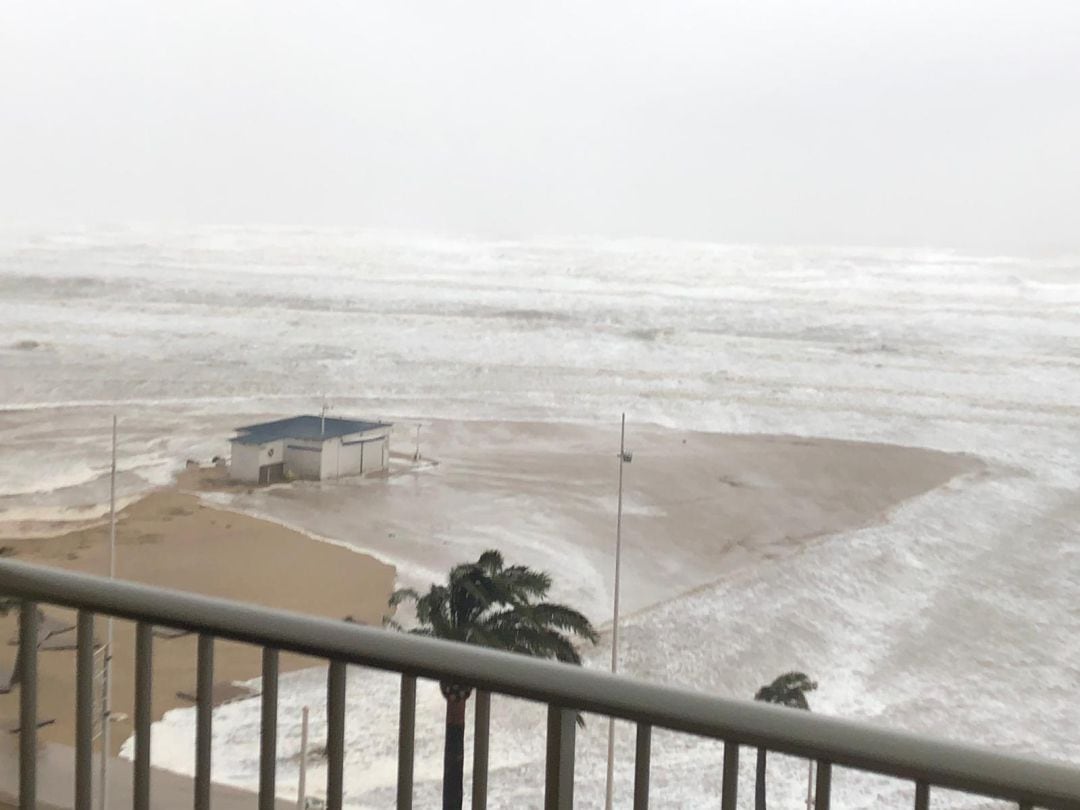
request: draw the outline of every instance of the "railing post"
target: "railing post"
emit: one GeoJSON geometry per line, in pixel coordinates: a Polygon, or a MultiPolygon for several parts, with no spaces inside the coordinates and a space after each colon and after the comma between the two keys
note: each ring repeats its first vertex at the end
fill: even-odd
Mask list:
{"type": "Polygon", "coordinates": [[[649,789],[651,746],[651,725],[643,723],[637,725],[634,793],[633,806],[634,810],[647,810],[649,801],[649,789]]]}
{"type": "Polygon", "coordinates": [[[196,693],[197,707],[195,780],[194,787],[194,810],[209,810],[210,804],[212,758],[212,732],[214,649],[214,637],[200,633],[198,638],[197,653],[197,674],[196,693]]]}
{"type": "Polygon", "coordinates": [[[135,739],[133,793],[133,810],[150,810],[151,723],[152,719],[152,625],[140,621],[136,626],[135,649],[135,714],[134,725],[135,739]]]}
{"type": "Polygon", "coordinates": [[[93,768],[93,720],[94,698],[93,692],[94,668],[94,615],[88,611],[80,610],[77,615],[76,686],[75,771],[75,810],[92,810],[93,792],[92,780],[93,768]]]}
{"type": "Polygon", "coordinates": [[[327,787],[326,791],[327,810],[342,810],[343,802],[343,775],[345,711],[347,676],[346,665],[340,661],[331,661],[328,670],[327,705],[327,787]]]}
{"type": "Polygon", "coordinates": [[[397,788],[397,810],[411,810],[413,797],[414,746],[415,731],[416,678],[404,673],[401,678],[399,717],[398,769],[397,788]]]}
{"type": "Polygon", "coordinates": [[[830,806],[831,780],[831,763],[827,761],[819,761],[817,768],[816,790],[815,803],[815,810],[829,810],[830,806]]]}
{"type": "Polygon", "coordinates": [[[724,746],[722,779],[721,810],[737,810],[737,799],[739,764],[739,746],[736,742],[725,741],[724,746]]]}
{"type": "Polygon", "coordinates": [[[476,695],[474,722],[474,742],[472,796],[471,810],[486,810],[489,752],[490,714],[491,693],[483,690],[477,690],[476,695]]]}
{"type": "Polygon", "coordinates": [[[572,810],[573,804],[574,782],[575,742],[577,712],[563,709],[555,705],[549,705],[548,710],[545,810],[572,810]]]}
{"type": "Polygon", "coordinates": [[[19,669],[16,674],[19,680],[20,698],[19,773],[19,810],[36,810],[37,708],[37,675],[38,609],[36,602],[21,602],[19,621],[19,669]]]}
{"type": "Polygon", "coordinates": [[[260,737],[260,764],[258,802],[258,810],[274,810],[276,787],[276,766],[279,654],[276,649],[265,647],[262,652],[261,718],[260,737]]]}
{"type": "Polygon", "coordinates": [[[929,784],[921,781],[916,784],[915,803],[915,810],[929,810],[929,784]]]}

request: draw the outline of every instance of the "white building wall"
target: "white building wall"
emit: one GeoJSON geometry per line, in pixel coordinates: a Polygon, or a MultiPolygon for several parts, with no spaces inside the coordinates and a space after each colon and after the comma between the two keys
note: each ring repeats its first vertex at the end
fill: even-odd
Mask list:
{"type": "Polygon", "coordinates": [[[231,446],[229,473],[231,478],[239,481],[258,482],[259,476],[259,446],[242,444],[233,442],[231,446]]]}
{"type": "Polygon", "coordinates": [[[230,477],[236,480],[258,483],[259,479],[259,470],[262,466],[281,462],[284,458],[284,442],[279,440],[255,445],[235,442],[231,443],[230,468],[230,477]]]}
{"type": "Polygon", "coordinates": [[[322,469],[322,442],[317,440],[285,440],[285,475],[300,479],[315,480],[320,480],[322,469]]]}
{"type": "Polygon", "coordinates": [[[388,461],[388,444],[390,428],[386,427],[342,437],[338,465],[340,476],[365,474],[386,469],[388,461]]]}
{"type": "Polygon", "coordinates": [[[337,470],[337,474],[341,476],[350,476],[362,474],[361,463],[363,448],[359,438],[351,435],[340,440],[340,453],[337,470]]]}
{"type": "Polygon", "coordinates": [[[371,441],[366,441],[363,445],[362,472],[364,474],[381,471],[383,469],[382,458],[382,449],[386,441],[385,437],[381,437],[371,441]]]}
{"type": "Polygon", "coordinates": [[[338,470],[340,459],[341,442],[340,438],[333,438],[324,442],[322,447],[321,468],[320,474],[322,479],[332,479],[338,476],[338,470]]]}
{"type": "Polygon", "coordinates": [[[339,438],[302,440],[296,439],[278,440],[259,445],[244,444],[233,442],[230,461],[230,476],[237,480],[258,483],[260,467],[270,464],[283,463],[286,477],[311,480],[320,480],[371,473],[387,469],[389,461],[389,436],[392,429],[388,426],[339,438]]]}

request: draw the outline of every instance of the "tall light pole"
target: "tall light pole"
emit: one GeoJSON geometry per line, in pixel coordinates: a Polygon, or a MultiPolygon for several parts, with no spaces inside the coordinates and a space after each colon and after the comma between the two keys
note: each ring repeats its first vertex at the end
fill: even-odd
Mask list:
{"type": "Polygon", "coordinates": [[[297,804],[297,810],[306,810],[306,775],[308,755],[309,721],[309,706],[304,706],[302,710],[301,731],[301,746],[297,804]]]}
{"type": "MultiPolygon", "coordinates": [[[[623,489],[623,465],[632,461],[632,453],[625,450],[625,430],[626,418],[623,412],[621,422],[621,427],[618,475],[618,494],[615,559],[611,669],[612,674],[617,673],[618,655],[619,606],[621,561],[621,528],[623,489]]],[[[609,721],[605,804],[605,810],[613,810],[614,746],[615,721],[612,716],[609,721]]]]}
{"type": "MultiPolygon", "coordinates": [[[[111,699],[111,669],[113,634],[113,620],[110,615],[106,620],[106,637],[103,660],[101,720],[101,733],[102,745],[100,755],[99,801],[100,810],[106,810],[108,798],[108,764],[110,751],[111,699]]],[[[115,578],[115,552],[116,530],[115,495],[117,444],[117,418],[114,413],[112,423],[112,443],[110,477],[110,523],[108,561],[110,580],[115,578]]]]}

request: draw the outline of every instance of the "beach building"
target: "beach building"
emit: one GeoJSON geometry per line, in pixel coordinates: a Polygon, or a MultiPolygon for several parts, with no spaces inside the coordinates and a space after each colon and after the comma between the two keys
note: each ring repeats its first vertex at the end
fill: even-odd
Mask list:
{"type": "Polygon", "coordinates": [[[392,424],[308,415],[303,415],[239,428],[231,443],[230,476],[237,480],[265,484],[292,478],[318,480],[365,474],[386,470],[389,462],[389,438],[392,424]]]}

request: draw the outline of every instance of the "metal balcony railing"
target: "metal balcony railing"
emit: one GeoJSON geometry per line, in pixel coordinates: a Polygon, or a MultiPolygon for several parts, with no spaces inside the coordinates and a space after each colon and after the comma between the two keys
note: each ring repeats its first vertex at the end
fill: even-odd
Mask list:
{"type": "Polygon", "coordinates": [[[198,633],[195,809],[210,808],[213,657],[215,637],[261,646],[263,674],[259,793],[259,810],[274,808],[279,651],[290,651],[327,660],[327,808],[342,808],[346,666],[351,664],[401,673],[397,808],[411,810],[416,678],[449,680],[479,689],[475,715],[473,809],[486,809],[488,734],[491,692],[537,701],[548,705],[545,810],[567,810],[574,805],[575,717],[579,710],[635,722],[637,733],[633,808],[645,810],[649,803],[651,729],[660,728],[723,741],[721,809],[736,810],[739,750],[758,747],[815,761],[817,774],[816,810],[829,810],[833,769],[848,768],[910,780],[915,784],[915,810],[929,808],[934,787],[1015,802],[1019,808],[1080,808],[1080,769],[814,714],[691,692],[525,657],[223,600],[0,560],[0,594],[20,599],[20,809],[35,808],[36,768],[36,674],[38,602],[77,609],[76,725],[74,805],[77,810],[91,810],[94,614],[136,621],[134,743],[134,810],[150,810],[152,639],[155,625],[198,633]]]}

